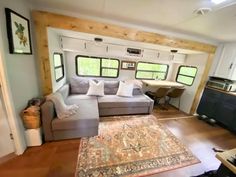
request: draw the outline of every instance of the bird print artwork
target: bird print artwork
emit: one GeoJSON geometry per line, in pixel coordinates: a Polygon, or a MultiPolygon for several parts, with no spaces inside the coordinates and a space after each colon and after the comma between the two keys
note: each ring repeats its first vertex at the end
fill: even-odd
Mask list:
{"type": "Polygon", "coordinates": [[[24,33],[25,27],[20,23],[14,22],[15,25],[17,29],[15,32],[15,33],[19,39],[20,45],[23,45],[24,47],[28,45],[28,40],[24,33]]]}

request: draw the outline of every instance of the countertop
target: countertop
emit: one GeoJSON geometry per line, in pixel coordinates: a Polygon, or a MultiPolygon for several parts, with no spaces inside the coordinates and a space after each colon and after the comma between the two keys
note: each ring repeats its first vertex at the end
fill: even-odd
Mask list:
{"type": "Polygon", "coordinates": [[[236,174],[236,167],[226,160],[232,156],[236,157],[235,156],[236,152],[236,149],[231,149],[233,150],[229,150],[224,152],[218,153],[216,154],[216,158],[222,162],[222,164],[223,164],[228,168],[235,174],[236,174]]]}
{"type": "Polygon", "coordinates": [[[236,96],[236,92],[229,92],[217,89],[210,87],[206,86],[206,88],[214,90],[220,92],[224,93],[229,95],[236,96]]]}

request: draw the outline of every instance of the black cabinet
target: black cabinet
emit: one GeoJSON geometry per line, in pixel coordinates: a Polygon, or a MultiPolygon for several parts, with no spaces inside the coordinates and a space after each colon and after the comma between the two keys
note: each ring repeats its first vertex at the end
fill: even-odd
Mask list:
{"type": "Polygon", "coordinates": [[[212,118],[221,123],[231,130],[236,131],[236,96],[230,94],[215,90],[216,89],[205,88],[205,89],[198,107],[197,112],[200,115],[205,115],[210,118],[212,118]]]}
{"type": "Polygon", "coordinates": [[[216,92],[213,90],[206,88],[203,93],[200,103],[198,107],[197,112],[200,115],[205,115],[210,118],[214,118],[216,116],[216,112],[217,108],[218,107],[220,102],[218,101],[220,100],[222,95],[221,94],[220,92],[216,92]]]}

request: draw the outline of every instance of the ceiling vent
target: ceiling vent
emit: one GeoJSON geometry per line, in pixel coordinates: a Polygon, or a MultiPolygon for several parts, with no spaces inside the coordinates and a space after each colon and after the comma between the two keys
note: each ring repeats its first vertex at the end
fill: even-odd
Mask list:
{"type": "Polygon", "coordinates": [[[212,9],[210,8],[206,8],[202,7],[204,8],[200,8],[194,11],[195,14],[200,15],[204,15],[212,11],[212,9]]]}
{"type": "Polygon", "coordinates": [[[142,57],[142,54],[143,50],[135,48],[127,48],[127,55],[131,56],[142,57]]]}

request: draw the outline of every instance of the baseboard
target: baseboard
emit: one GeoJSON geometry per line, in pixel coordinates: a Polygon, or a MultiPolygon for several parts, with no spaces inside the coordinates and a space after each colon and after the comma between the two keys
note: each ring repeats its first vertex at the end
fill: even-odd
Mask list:
{"type": "Polygon", "coordinates": [[[2,157],[0,157],[0,164],[1,164],[17,156],[15,153],[11,153],[2,157]]]}

